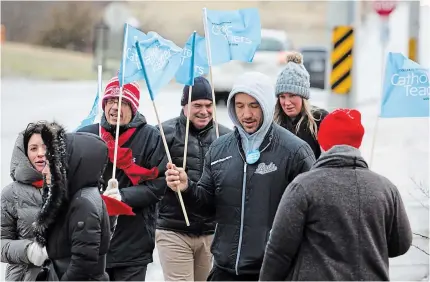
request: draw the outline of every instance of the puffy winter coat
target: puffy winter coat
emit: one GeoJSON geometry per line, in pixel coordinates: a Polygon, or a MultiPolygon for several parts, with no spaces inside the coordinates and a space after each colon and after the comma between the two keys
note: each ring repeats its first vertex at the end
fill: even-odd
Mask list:
{"type": "Polygon", "coordinates": [[[48,149],[48,154],[53,185],[49,193],[44,193],[47,197],[40,214],[37,219],[35,226],[36,240],[47,248],[48,256],[52,262],[59,280],[64,281],[80,281],[85,280],[108,281],[109,277],[105,271],[106,265],[106,256],[109,248],[110,236],[110,225],[107,210],[99,191],[98,184],[101,178],[108,159],[108,152],[106,144],[96,135],[85,133],[60,134],[61,130],[52,132],[53,138],[46,137],[42,131],[42,137],[48,149]]]}
{"type": "Polygon", "coordinates": [[[35,188],[31,183],[42,179],[42,174],[35,169],[31,164],[25,152],[22,132],[18,137],[16,141],[11,160],[10,173],[14,182],[3,188],[1,194],[1,261],[8,264],[6,269],[5,278],[8,281],[34,281],[40,271],[40,267],[35,266],[30,263],[26,254],[26,250],[29,244],[33,242],[34,236],[32,224],[35,220],[43,202],[41,189],[35,188]]]}
{"type": "MultiPolygon", "coordinates": [[[[166,193],[159,204],[157,228],[162,229],[196,235],[202,235],[213,234],[215,229],[214,216],[208,212],[205,207],[197,207],[194,202],[190,202],[185,199],[184,202],[189,220],[191,226],[186,226],[183,213],[178,198],[177,194],[170,189],[166,189],[166,193]]],[[[186,170],[190,179],[197,182],[200,178],[203,171],[204,157],[213,141],[216,140],[216,130],[211,121],[206,127],[200,130],[195,129],[191,122],[188,139],[187,156],[187,166],[186,170]]],[[[180,116],[167,121],[162,124],[173,163],[179,167],[183,166],[184,145],[186,132],[186,118],[182,110],[180,116]]],[[[232,131],[231,130],[219,124],[220,137],[232,131]]],[[[163,185],[167,185],[164,181],[163,185]]]]}

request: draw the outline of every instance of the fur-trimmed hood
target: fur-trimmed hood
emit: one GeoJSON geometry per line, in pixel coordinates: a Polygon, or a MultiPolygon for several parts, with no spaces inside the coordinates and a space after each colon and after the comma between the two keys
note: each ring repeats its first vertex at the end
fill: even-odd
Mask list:
{"type": "Polygon", "coordinates": [[[51,185],[45,185],[43,194],[44,198],[44,204],[34,225],[35,229],[36,240],[41,244],[45,246],[47,232],[49,228],[55,221],[63,210],[67,209],[69,200],[76,192],[87,187],[97,187],[102,177],[103,173],[108,161],[108,150],[105,142],[96,135],[82,132],[74,133],[66,133],[64,127],[54,122],[46,125],[42,131],[42,138],[47,148],[47,160],[48,158],[51,174],[51,185]]]}

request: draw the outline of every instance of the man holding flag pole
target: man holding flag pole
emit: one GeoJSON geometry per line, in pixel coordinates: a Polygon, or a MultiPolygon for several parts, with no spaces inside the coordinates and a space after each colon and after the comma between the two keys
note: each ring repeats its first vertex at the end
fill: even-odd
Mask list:
{"type": "MultiPolygon", "coordinates": [[[[183,49],[183,58],[181,65],[176,74],[176,81],[185,85],[182,96],[181,103],[182,109],[179,117],[174,118],[162,123],[167,142],[174,164],[181,167],[186,167],[191,179],[196,182],[200,179],[203,169],[204,157],[211,143],[217,138],[212,117],[213,109],[213,101],[210,83],[202,75],[206,73],[208,69],[204,38],[199,36],[194,31],[183,49]]],[[[165,281],[205,281],[212,266],[212,257],[210,249],[215,229],[214,216],[204,207],[198,207],[197,203],[188,198],[184,198],[184,203],[186,207],[190,221],[190,226],[186,226],[176,194],[169,188],[159,205],[156,236],[156,242],[165,281]]],[[[221,136],[232,131],[220,124],[219,129],[221,136]]]]}
{"type": "Polygon", "coordinates": [[[95,124],[79,129],[79,131],[100,134],[102,138],[108,145],[110,161],[105,171],[104,180],[111,186],[115,182],[120,191],[122,201],[132,207],[136,216],[119,216],[115,232],[112,239],[107,259],[107,271],[112,281],[145,281],[147,264],[152,262],[152,255],[155,245],[154,237],[156,220],[155,215],[156,204],[161,198],[164,193],[165,189],[162,185],[155,185],[160,172],[164,169],[161,165],[164,155],[160,134],[156,128],[147,124],[144,116],[138,112],[140,93],[140,89],[137,83],[124,84],[121,88],[118,77],[114,77],[107,84],[102,102],[103,114],[100,124],[95,124]]]}

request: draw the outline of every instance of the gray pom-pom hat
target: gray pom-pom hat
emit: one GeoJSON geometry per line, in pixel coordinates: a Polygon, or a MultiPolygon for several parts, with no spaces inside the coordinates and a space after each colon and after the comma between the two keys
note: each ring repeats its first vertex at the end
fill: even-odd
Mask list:
{"type": "Polygon", "coordinates": [[[286,66],[278,76],[275,88],[275,93],[277,98],[281,94],[285,93],[289,93],[297,95],[302,97],[305,99],[310,99],[310,77],[308,72],[303,64],[303,57],[300,53],[292,52],[287,55],[287,62],[286,66]]]}

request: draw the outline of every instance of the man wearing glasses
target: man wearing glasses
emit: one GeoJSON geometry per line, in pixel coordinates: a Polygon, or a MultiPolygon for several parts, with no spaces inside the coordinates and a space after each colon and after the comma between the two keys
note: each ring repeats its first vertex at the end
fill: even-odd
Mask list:
{"type": "Polygon", "coordinates": [[[122,215],[118,217],[117,225],[111,242],[107,258],[107,271],[112,281],[144,281],[146,276],[147,264],[153,261],[152,255],[155,246],[156,204],[165,193],[165,185],[158,185],[164,182],[164,167],[161,163],[165,154],[160,133],[155,127],[147,124],[145,117],[138,111],[140,94],[140,89],[138,83],[131,83],[123,86],[121,109],[119,109],[119,98],[120,90],[118,78],[114,77],[108,83],[105,90],[102,105],[104,113],[99,124],[90,125],[79,130],[99,135],[107,143],[109,151],[109,160],[103,178],[106,184],[112,177],[117,123],[120,122],[116,169],[116,180],[117,178],[122,201],[132,207],[136,216],[128,216],[122,215]],[[118,121],[118,112],[122,113],[118,121]]]}

